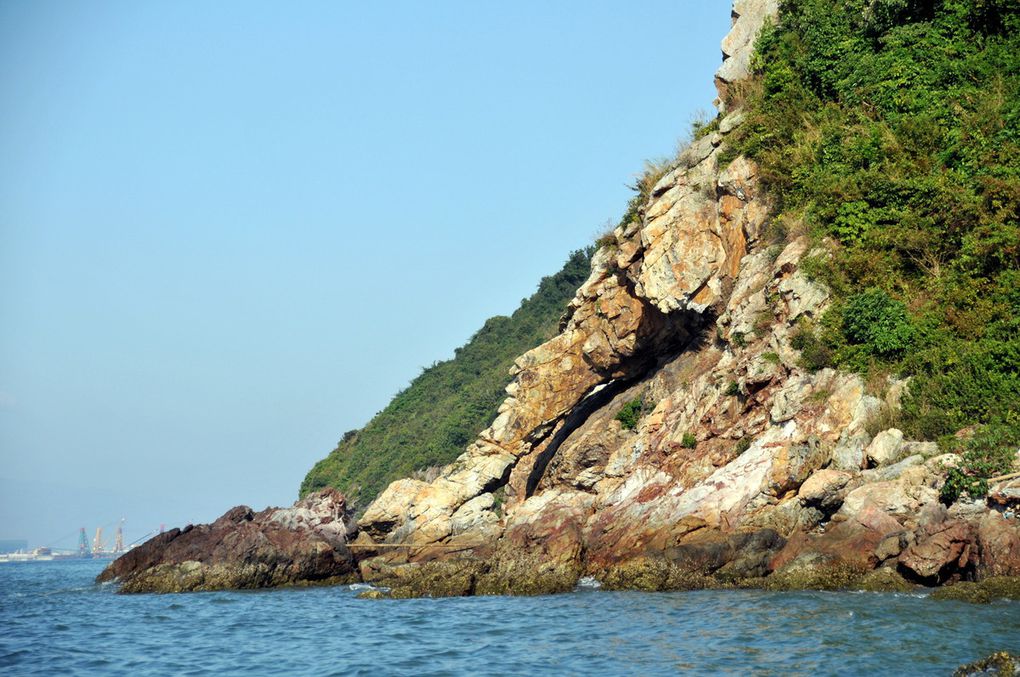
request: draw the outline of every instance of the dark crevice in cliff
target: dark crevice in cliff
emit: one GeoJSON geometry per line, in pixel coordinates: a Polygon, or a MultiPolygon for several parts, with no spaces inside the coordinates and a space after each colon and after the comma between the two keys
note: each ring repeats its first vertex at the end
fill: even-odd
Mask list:
{"type": "Polygon", "coordinates": [[[525,498],[532,496],[542,477],[548,465],[564,441],[590,417],[593,413],[609,403],[615,396],[630,386],[634,379],[617,379],[597,386],[577,404],[565,418],[562,425],[545,448],[538,456],[527,480],[525,498]]]}
{"type": "MultiPolygon", "coordinates": [[[[635,354],[618,365],[615,372],[625,374],[593,387],[563,419],[556,432],[536,459],[526,483],[525,498],[534,495],[550,463],[564,442],[595,413],[610,403],[619,394],[657,371],[660,367],[686,351],[704,346],[708,335],[706,329],[715,321],[715,314],[711,310],[701,314],[691,311],[684,311],[667,315],[650,306],[646,311],[649,321],[638,331],[645,334],[642,346],[635,354]],[[645,326],[650,327],[643,332],[645,326]]],[[[539,442],[535,442],[531,448],[536,448],[539,442]]]]}

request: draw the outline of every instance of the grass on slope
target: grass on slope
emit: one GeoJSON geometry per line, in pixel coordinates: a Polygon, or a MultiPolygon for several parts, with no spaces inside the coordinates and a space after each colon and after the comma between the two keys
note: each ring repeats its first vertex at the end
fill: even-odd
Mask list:
{"type": "Polygon", "coordinates": [[[498,407],[505,397],[504,389],[510,381],[508,372],[515,358],[556,334],[559,320],[576,290],[589,275],[591,249],[573,252],[559,273],[542,279],[537,291],[510,316],[492,316],[463,347],[456,349],[454,359],[433,364],[416,378],[361,430],[347,432],[333,451],[311,469],[300,487],[300,495],[328,486],[337,487],[363,508],[392,481],[409,476],[415,471],[452,462],[477,435],[495,419],[498,407]]]}

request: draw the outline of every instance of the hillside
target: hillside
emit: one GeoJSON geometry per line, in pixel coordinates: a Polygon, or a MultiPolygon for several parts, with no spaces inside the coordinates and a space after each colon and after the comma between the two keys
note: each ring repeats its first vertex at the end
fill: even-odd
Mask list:
{"type": "Polygon", "coordinates": [[[335,487],[343,491],[355,505],[365,506],[389,483],[413,472],[452,462],[494,417],[510,380],[509,371],[515,357],[554,336],[568,301],[589,273],[591,251],[577,251],[570,256],[560,271],[542,279],[535,294],[523,301],[512,316],[493,316],[461,347],[456,349],[454,358],[434,364],[423,371],[362,429],[347,432],[332,452],[313,467],[302,482],[300,496],[325,487],[335,487]]]}
{"type": "Polygon", "coordinates": [[[1020,598],[1020,23],[1018,0],[734,0],[732,29],[722,42],[724,60],[716,74],[718,118],[696,128],[694,141],[669,162],[650,164],[620,225],[599,239],[586,280],[587,256],[576,254],[556,285],[548,279],[530,302],[549,310],[516,344],[534,346],[511,360],[509,318],[492,320],[453,361],[430,369],[362,431],[350,435],[306,480],[305,490],[334,482],[363,499],[394,478],[360,514],[341,573],[381,586],[372,596],[531,594],[573,590],[583,577],[609,588],[664,590],[733,587],[907,591],[934,586],[933,599],[1020,598]],[[579,285],[558,328],[554,320],[573,284],[579,285]],[[412,470],[456,459],[426,475],[412,470]]]}
{"type": "Polygon", "coordinates": [[[837,3],[824,0],[787,0],[777,25],[765,29],[758,45],[756,78],[732,94],[748,109],[745,123],[735,132],[734,148],[759,162],[763,186],[777,204],[772,236],[785,241],[806,233],[825,253],[803,261],[806,268],[833,293],[834,304],[818,323],[804,323],[799,341],[808,368],[840,367],[873,377],[913,377],[913,385],[893,423],[919,438],[936,439],[978,422],[1010,427],[1009,436],[1020,440],[1020,2],[1013,0],[968,1],[866,0],[837,3]]]}
{"type": "MultiPolygon", "coordinates": [[[[455,465],[430,482],[408,479],[391,484],[359,521],[363,579],[394,587],[394,596],[571,590],[580,576],[595,577],[607,587],[662,589],[718,587],[909,589],[1020,576],[1019,470],[1020,409],[1020,152],[1020,6],[1015,1],[899,0],[734,0],[732,30],[722,42],[724,61],[716,75],[720,113],[673,162],[649,168],[639,199],[613,234],[602,239],[560,335],[520,357],[501,412],[455,465]]],[[[978,591],[983,595],[1019,594],[1015,577],[1008,586],[978,591]]]]}

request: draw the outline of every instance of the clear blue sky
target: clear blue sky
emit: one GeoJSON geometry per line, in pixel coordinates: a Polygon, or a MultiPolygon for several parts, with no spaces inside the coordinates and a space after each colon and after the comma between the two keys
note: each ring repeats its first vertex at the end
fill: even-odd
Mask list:
{"type": "Polygon", "coordinates": [[[630,193],[625,186],[647,158],[671,154],[696,110],[710,110],[720,41],[729,27],[729,0],[622,2],[65,2],[0,0],[0,538],[28,537],[32,544],[75,545],[77,527],[95,528],[125,517],[128,541],[156,528],[214,519],[232,505],[289,505],[307,469],[331,449],[344,431],[361,426],[424,366],[450,356],[491,314],[507,314],[574,250],[589,243],[607,220],[620,217],[630,193]]]}

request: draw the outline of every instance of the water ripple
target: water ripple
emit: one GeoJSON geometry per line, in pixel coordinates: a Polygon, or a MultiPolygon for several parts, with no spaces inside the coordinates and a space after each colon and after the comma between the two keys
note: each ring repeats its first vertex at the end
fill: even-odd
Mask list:
{"type": "Polygon", "coordinates": [[[114,595],[112,587],[91,584],[102,562],[11,563],[0,568],[0,667],[13,674],[125,675],[303,675],[618,674],[622,675],[711,674],[945,674],[961,664],[1000,649],[1020,652],[1020,604],[1006,601],[983,606],[931,601],[923,594],[720,591],[680,593],[603,592],[587,581],[576,593],[556,596],[508,598],[504,597],[370,601],[355,598],[366,586],[183,595],[114,595]]]}

